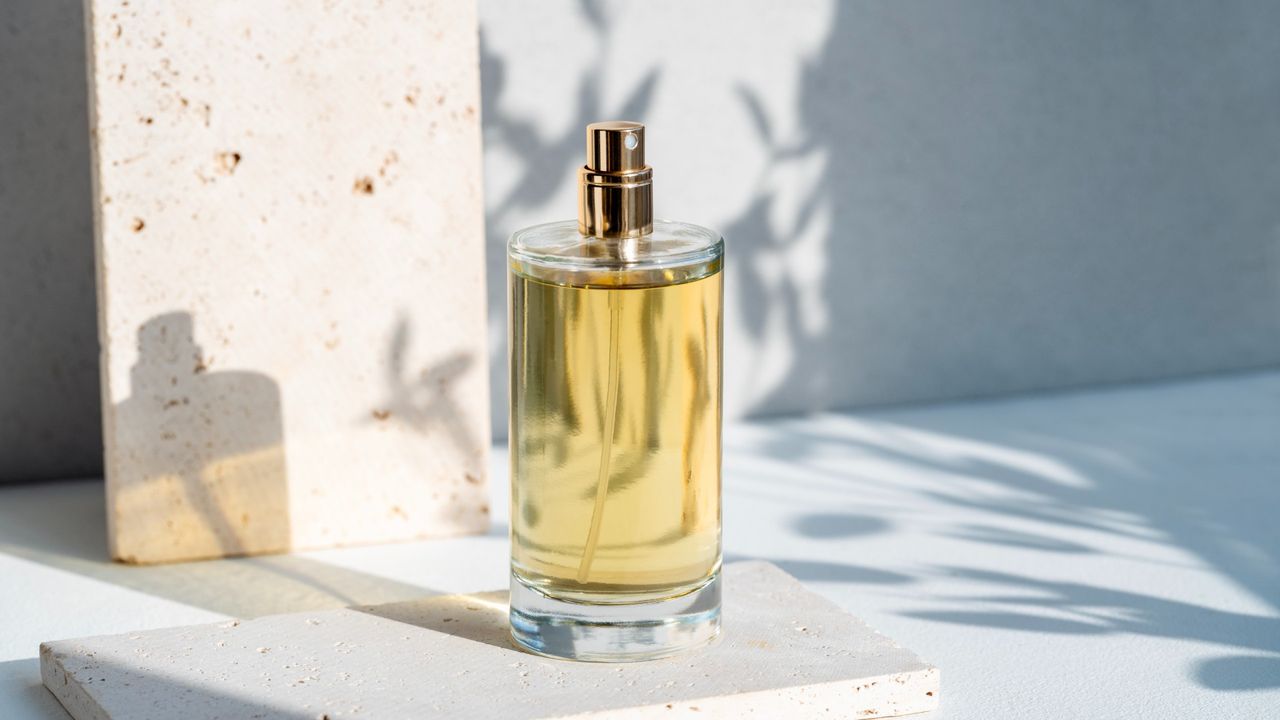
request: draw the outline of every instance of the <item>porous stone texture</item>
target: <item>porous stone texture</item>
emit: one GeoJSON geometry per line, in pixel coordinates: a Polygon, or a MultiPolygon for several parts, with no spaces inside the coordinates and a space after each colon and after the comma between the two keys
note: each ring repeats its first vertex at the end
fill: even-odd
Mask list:
{"type": "Polygon", "coordinates": [[[939,671],[767,562],[743,562],[726,566],[723,634],[710,646],[678,657],[634,664],[596,664],[547,659],[514,649],[507,639],[506,591],[428,598],[400,603],[45,643],[40,652],[43,682],[77,720],[256,717],[337,718],[549,718],[582,717],[666,718],[865,718],[898,716],[937,708],[940,698],[939,671]]]}
{"type": "Polygon", "coordinates": [[[142,3],[125,0],[89,0],[90,76],[109,534],[112,556],[128,562],[155,562],[476,532],[488,526],[485,459],[488,441],[477,35],[474,2],[399,0],[369,3],[233,0],[205,3],[142,3]]]}

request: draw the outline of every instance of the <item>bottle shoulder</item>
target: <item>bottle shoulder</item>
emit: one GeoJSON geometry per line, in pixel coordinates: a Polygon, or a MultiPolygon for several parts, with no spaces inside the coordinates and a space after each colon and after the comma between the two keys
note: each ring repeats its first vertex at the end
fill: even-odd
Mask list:
{"type": "Polygon", "coordinates": [[[655,219],[652,233],[637,238],[607,239],[581,235],[576,221],[569,220],[532,226],[513,232],[507,246],[510,271],[535,279],[556,284],[611,287],[664,285],[692,281],[720,271],[724,252],[724,241],[715,230],[688,223],[655,219]]]}

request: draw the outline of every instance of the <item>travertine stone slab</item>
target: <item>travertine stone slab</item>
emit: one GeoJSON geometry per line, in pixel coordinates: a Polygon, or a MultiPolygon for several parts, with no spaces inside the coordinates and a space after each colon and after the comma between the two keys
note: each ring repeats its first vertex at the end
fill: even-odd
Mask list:
{"type": "Polygon", "coordinates": [[[887,717],[931,710],[939,704],[939,671],[816,594],[770,563],[744,562],[726,567],[723,634],[712,646],[676,658],[633,664],[587,664],[542,658],[513,649],[507,639],[505,592],[439,597],[380,606],[291,615],[41,644],[43,682],[77,720],[257,717],[326,718],[550,718],[579,717],[816,718],[887,717]]]}
{"type": "Polygon", "coordinates": [[[475,532],[487,527],[485,460],[488,440],[477,38],[474,2],[450,0],[389,0],[385,2],[144,2],[89,0],[90,72],[109,528],[113,557],[132,562],[152,562],[475,532]]]}

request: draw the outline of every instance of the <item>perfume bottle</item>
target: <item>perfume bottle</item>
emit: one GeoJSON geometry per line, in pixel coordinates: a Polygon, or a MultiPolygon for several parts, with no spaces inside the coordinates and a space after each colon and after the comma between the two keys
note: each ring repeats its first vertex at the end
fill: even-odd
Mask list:
{"type": "Polygon", "coordinates": [[[720,630],[722,238],[703,226],[652,219],[651,170],[645,163],[644,125],[631,122],[603,122],[587,126],[587,163],[579,171],[578,219],[535,226],[514,232],[509,241],[511,517],[511,633],[519,644],[539,654],[588,661],[629,661],[664,657],[712,640],[720,630]]]}

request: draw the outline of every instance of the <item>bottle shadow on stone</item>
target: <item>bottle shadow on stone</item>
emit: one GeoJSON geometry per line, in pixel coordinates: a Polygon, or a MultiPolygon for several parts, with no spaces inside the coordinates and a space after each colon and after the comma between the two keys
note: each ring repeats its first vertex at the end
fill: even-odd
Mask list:
{"type": "Polygon", "coordinates": [[[278,552],[289,549],[291,535],[281,396],[278,384],[268,375],[250,370],[216,370],[216,359],[195,342],[193,317],[183,311],[153,316],[138,329],[138,357],[130,372],[130,397],[118,403],[107,433],[107,463],[113,482],[109,484],[108,513],[114,559],[142,563],[278,552]]]}

